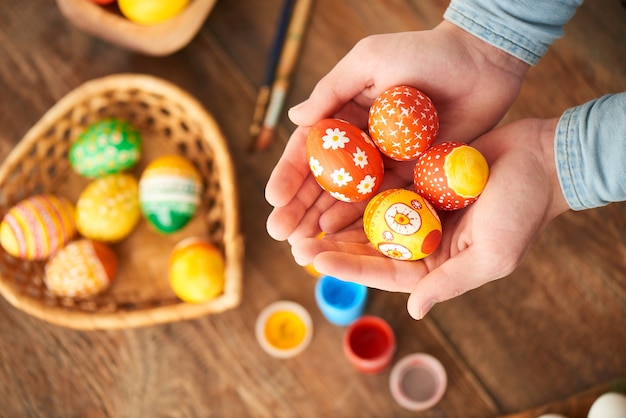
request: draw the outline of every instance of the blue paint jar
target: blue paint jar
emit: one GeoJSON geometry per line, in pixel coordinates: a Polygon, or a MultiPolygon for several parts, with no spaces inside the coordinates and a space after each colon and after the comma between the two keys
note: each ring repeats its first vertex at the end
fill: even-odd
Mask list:
{"type": "Polygon", "coordinates": [[[368,290],[366,286],[356,283],[343,281],[331,276],[323,276],[318,279],[315,289],[315,298],[319,308],[327,320],[332,323],[339,326],[347,326],[362,315],[366,303],[368,290]]]}

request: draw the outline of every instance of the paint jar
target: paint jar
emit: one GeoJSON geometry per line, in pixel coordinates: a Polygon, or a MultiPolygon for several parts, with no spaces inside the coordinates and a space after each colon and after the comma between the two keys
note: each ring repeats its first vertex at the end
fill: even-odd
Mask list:
{"type": "Polygon", "coordinates": [[[347,329],[344,335],[343,345],[344,353],[353,366],[360,372],[372,374],[381,372],[389,366],[395,352],[396,346],[395,336],[392,329],[388,323],[381,318],[374,316],[362,316],[353,322],[347,329]]]}
{"type": "Polygon", "coordinates": [[[414,353],[403,358],[393,366],[390,376],[390,390],[393,397],[397,403],[406,409],[414,411],[419,411],[428,409],[437,404],[444,394],[447,384],[447,376],[444,368],[440,362],[434,357],[428,354],[422,353],[414,353]]]}
{"type": "Polygon", "coordinates": [[[329,322],[339,326],[347,326],[362,315],[367,299],[368,288],[360,284],[356,283],[343,281],[331,276],[323,276],[316,282],[315,293],[315,298],[319,308],[322,313],[329,322]]]}
{"type": "Polygon", "coordinates": [[[259,315],[256,322],[255,332],[257,340],[264,351],[274,357],[279,358],[287,358],[292,357],[302,352],[310,343],[312,339],[313,329],[312,321],[310,315],[306,309],[297,303],[290,301],[277,301],[267,306],[259,315]]]}

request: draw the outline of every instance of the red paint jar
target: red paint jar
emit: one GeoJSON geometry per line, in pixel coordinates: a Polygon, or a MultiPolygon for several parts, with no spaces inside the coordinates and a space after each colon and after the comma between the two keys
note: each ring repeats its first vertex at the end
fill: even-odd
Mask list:
{"type": "Polygon", "coordinates": [[[373,374],[381,372],[389,366],[395,352],[396,346],[395,336],[392,329],[388,323],[381,318],[373,316],[363,316],[355,321],[348,327],[344,336],[343,345],[344,353],[353,366],[360,372],[373,374]]]}

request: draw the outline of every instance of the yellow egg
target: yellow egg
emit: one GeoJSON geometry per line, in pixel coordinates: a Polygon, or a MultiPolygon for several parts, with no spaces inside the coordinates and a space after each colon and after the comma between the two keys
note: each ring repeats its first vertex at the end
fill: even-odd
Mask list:
{"type": "Polygon", "coordinates": [[[441,223],[435,209],[423,198],[417,193],[404,189],[390,189],[382,192],[375,196],[367,205],[364,214],[364,228],[367,238],[377,250],[388,257],[400,260],[416,260],[424,258],[433,252],[439,245],[442,235],[441,223]]]}
{"type": "Polygon", "coordinates": [[[189,238],[176,245],[171,254],[169,269],[169,279],[173,292],[182,300],[189,303],[202,303],[215,298],[223,292],[224,285],[225,263],[221,252],[214,244],[199,238],[189,238]]]}
{"type": "Polygon", "coordinates": [[[123,15],[130,20],[136,23],[147,25],[157,24],[172,18],[180,13],[188,4],[190,0],[118,0],[118,5],[123,15]]]}
{"type": "Polygon", "coordinates": [[[15,257],[27,260],[41,260],[45,259],[72,239],[76,235],[75,214],[74,205],[66,199],[49,194],[40,194],[22,200],[7,212],[0,225],[0,243],[5,251],[15,257]]]}
{"type": "Polygon", "coordinates": [[[77,202],[76,211],[76,223],[79,233],[87,238],[105,242],[118,242],[130,234],[141,217],[138,194],[138,183],[136,179],[128,174],[117,173],[103,177],[93,181],[82,191],[77,202]]]}

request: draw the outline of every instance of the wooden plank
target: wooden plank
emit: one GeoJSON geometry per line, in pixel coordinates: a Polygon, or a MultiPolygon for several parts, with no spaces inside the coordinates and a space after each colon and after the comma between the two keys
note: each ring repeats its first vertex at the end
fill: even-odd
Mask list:
{"type": "MultiPolygon", "coordinates": [[[[125,51],[84,33],[65,20],[52,1],[36,0],[26,3],[11,0],[0,15],[0,156],[4,156],[48,107],[83,81],[106,74],[128,71],[150,73],[170,80],[195,95],[219,121],[234,156],[246,247],[244,298],[240,308],[212,317],[136,330],[80,332],[52,326],[17,311],[2,299],[0,303],[0,394],[6,416],[305,416],[415,416],[394,403],[387,388],[389,371],[375,376],[360,375],[346,362],[341,351],[342,329],[326,322],[314,304],[314,279],[292,260],[288,243],[274,242],[265,232],[265,220],[270,209],[264,198],[264,185],[294,126],[283,115],[275,143],[262,154],[247,155],[248,128],[281,1],[219,1],[198,35],[182,50],[170,56],[156,58],[125,51]],[[287,361],[269,358],[256,343],[253,330],[255,318],[268,303],[281,299],[297,300],[311,312],[315,327],[313,344],[301,355],[287,361]]],[[[373,291],[366,312],[386,317],[399,337],[396,359],[413,352],[428,352],[443,361],[450,383],[443,400],[420,417],[485,417],[537,408],[626,374],[624,318],[626,314],[626,253],[624,204],[582,213],[568,213],[547,228],[514,275],[436,307],[425,321],[415,323],[406,312],[406,295],[373,291]]],[[[553,117],[569,106],[611,90],[626,89],[623,15],[618,0],[599,0],[585,3],[567,31],[569,38],[559,41],[538,67],[532,70],[520,97],[506,119],[532,116],[553,117]]],[[[318,0],[286,108],[306,98],[317,81],[362,37],[380,32],[426,29],[436,25],[447,1],[342,1],[318,0]]]]}
{"type": "MultiPolygon", "coordinates": [[[[281,150],[279,145],[258,156],[246,155],[247,129],[267,43],[272,33],[270,8],[253,2],[219,2],[202,31],[186,48],[171,56],[156,58],[128,52],[91,37],[67,24],[53,7],[49,6],[34,35],[13,25],[3,37],[8,52],[0,78],[16,100],[0,100],[2,122],[8,137],[2,141],[6,153],[19,137],[54,101],[83,81],[109,72],[138,71],[164,77],[192,93],[215,115],[227,138],[235,159],[242,210],[242,225],[246,239],[246,275],[242,307],[215,317],[135,330],[84,332],[62,329],[31,318],[0,301],[0,332],[8,337],[1,341],[0,391],[3,401],[3,413],[10,415],[103,416],[311,416],[352,416],[356,414],[412,416],[394,403],[388,389],[388,371],[378,376],[363,376],[351,368],[340,351],[343,330],[326,322],[316,308],[313,296],[314,279],[292,261],[287,244],[274,242],[265,231],[265,220],[269,210],[263,195],[264,184],[281,150]],[[285,361],[268,358],[256,342],[253,331],[255,318],[263,307],[277,299],[291,299],[303,304],[313,315],[316,333],[311,347],[299,357],[285,361]],[[50,45],[45,34],[63,28],[63,44],[50,45]],[[30,112],[9,113],[16,102],[30,112]],[[28,101],[38,103],[35,111],[28,101]],[[15,71],[13,66],[21,66],[24,71],[15,71]]],[[[477,417],[494,413],[493,404],[480,389],[446,342],[428,322],[415,323],[405,311],[406,296],[380,292],[372,295],[368,312],[387,317],[399,335],[399,355],[415,351],[428,351],[442,359],[451,377],[447,400],[423,416],[456,416],[470,404],[477,417]]],[[[306,95],[320,76],[361,36],[385,9],[381,3],[355,14],[347,5],[334,13],[321,1],[312,37],[299,68],[298,84],[292,93],[292,104],[306,95]],[[362,31],[343,31],[346,20],[362,31]],[[345,34],[339,43],[337,33],[345,34]]],[[[284,120],[279,141],[286,142],[291,126],[284,120]]],[[[406,24],[411,15],[401,8],[390,19],[402,16],[406,24]]],[[[25,21],[42,11],[34,6],[22,17],[25,21]]],[[[16,6],[11,13],[25,13],[16,6]]]]}
{"type": "Polygon", "coordinates": [[[589,410],[595,401],[604,394],[609,393],[621,393],[626,394],[626,377],[596,386],[571,396],[561,401],[557,401],[529,411],[504,416],[500,418],[535,418],[544,414],[559,414],[571,418],[587,418],[589,410]]]}

